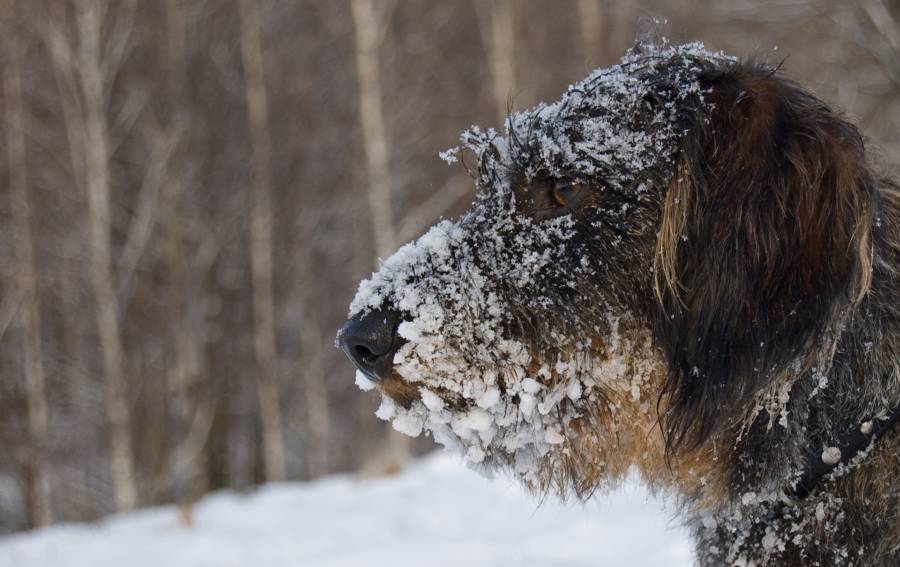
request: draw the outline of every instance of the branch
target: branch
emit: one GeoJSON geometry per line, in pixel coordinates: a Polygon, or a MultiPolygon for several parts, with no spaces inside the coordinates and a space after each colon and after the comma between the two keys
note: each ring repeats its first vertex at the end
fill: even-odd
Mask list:
{"type": "Polygon", "coordinates": [[[869,13],[858,5],[855,5],[853,11],[835,13],[831,10],[828,15],[846,37],[871,56],[875,62],[884,72],[889,82],[900,87],[900,71],[897,67],[896,55],[889,49],[884,49],[884,45],[876,45],[872,38],[876,36],[872,31],[862,20],[869,19],[869,13]],[[837,16],[847,14],[852,22],[845,21],[837,16]]]}
{"type": "Polygon", "coordinates": [[[124,104],[112,121],[109,134],[110,140],[110,155],[115,155],[119,148],[125,142],[128,134],[146,107],[150,97],[147,89],[131,88],[131,96],[127,96],[124,104]]]}
{"type": "Polygon", "coordinates": [[[134,26],[137,0],[129,0],[123,3],[125,15],[116,14],[113,25],[101,65],[103,75],[105,79],[104,92],[104,100],[106,100],[117,75],[130,52],[132,45],[131,38],[134,26]]]}
{"type": "Polygon", "coordinates": [[[20,306],[20,302],[14,290],[12,290],[5,294],[0,305],[0,340],[2,340],[17,314],[20,306]]]}
{"type": "Polygon", "coordinates": [[[376,43],[379,47],[383,42],[385,37],[390,26],[390,21],[397,6],[397,0],[384,0],[380,6],[376,6],[374,11],[375,13],[376,25],[378,29],[376,36],[377,38],[376,43]]]}
{"type": "Polygon", "coordinates": [[[160,190],[167,178],[166,174],[171,158],[183,135],[183,130],[179,127],[174,127],[166,132],[148,136],[152,141],[153,148],[148,167],[139,191],[138,203],[120,259],[118,295],[120,316],[125,311],[133,290],[135,270],[145,249],[157,217],[160,190]]]}
{"type": "Polygon", "coordinates": [[[191,265],[198,279],[204,278],[215,262],[232,233],[236,233],[243,227],[246,210],[241,199],[236,199],[237,203],[230,206],[231,212],[224,220],[215,223],[211,229],[205,232],[202,239],[197,247],[197,251],[191,259],[191,265]]]}
{"type": "Polygon", "coordinates": [[[163,473],[156,476],[153,483],[152,490],[154,501],[161,492],[169,490],[179,476],[177,472],[179,467],[193,462],[197,460],[208,441],[214,424],[215,412],[218,401],[215,397],[203,397],[192,411],[193,418],[186,435],[175,447],[171,452],[165,455],[160,469],[163,473]]]}
{"type": "Polygon", "coordinates": [[[82,192],[84,188],[84,171],[78,148],[84,133],[84,114],[79,91],[74,73],[74,53],[60,26],[65,21],[64,14],[58,14],[65,6],[59,2],[51,3],[52,11],[48,16],[43,39],[53,61],[53,71],[64,119],[67,143],[72,170],[74,183],[82,192]]]}
{"type": "Polygon", "coordinates": [[[887,8],[881,0],[865,0],[862,4],[863,8],[873,25],[885,39],[894,52],[900,52],[900,26],[887,8]]]}

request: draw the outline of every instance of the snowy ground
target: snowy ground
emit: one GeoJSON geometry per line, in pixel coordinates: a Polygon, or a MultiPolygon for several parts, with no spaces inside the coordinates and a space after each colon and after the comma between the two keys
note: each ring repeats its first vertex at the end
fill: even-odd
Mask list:
{"type": "Polygon", "coordinates": [[[219,493],[204,499],[194,510],[192,528],[181,523],[177,509],[170,507],[140,511],[111,518],[96,525],[61,525],[35,532],[0,539],[0,567],[408,567],[513,566],[518,567],[657,566],[674,567],[691,565],[691,553],[686,534],[635,484],[585,506],[547,502],[539,505],[503,479],[489,481],[463,467],[455,457],[433,454],[395,478],[361,480],[343,475],[309,483],[292,483],[266,486],[251,494],[219,493]]]}

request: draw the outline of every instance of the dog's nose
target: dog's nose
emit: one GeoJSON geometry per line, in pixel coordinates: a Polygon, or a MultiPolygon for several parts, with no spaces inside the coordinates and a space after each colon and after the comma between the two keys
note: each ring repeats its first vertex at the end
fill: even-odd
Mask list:
{"type": "Polygon", "coordinates": [[[371,379],[375,381],[383,380],[389,371],[392,363],[392,359],[398,345],[397,336],[397,330],[400,318],[397,312],[386,309],[378,309],[350,318],[339,332],[337,339],[340,347],[356,366],[371,379]]]}

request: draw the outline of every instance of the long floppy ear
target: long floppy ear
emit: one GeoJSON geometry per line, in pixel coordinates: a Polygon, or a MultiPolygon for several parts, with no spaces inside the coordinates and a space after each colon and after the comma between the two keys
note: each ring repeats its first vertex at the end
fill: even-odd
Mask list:
{"type": "Polygon", "coordinates": [[[760,64],[739,64],[703,77],[710,108],[687,135],[678,169],[670,185],[663,207],[654,265],[656,294],[660,304],[655,330],[672,366],[662,397],[666,409],[663,420],[668,452],[693,449],[735,425],[738,417],[745,415],[755,396],[802,354],[816,347],[818,339],[868,290],[870,269],[871,187],[861,137],[855,128],[806,91],[760,64]]]}

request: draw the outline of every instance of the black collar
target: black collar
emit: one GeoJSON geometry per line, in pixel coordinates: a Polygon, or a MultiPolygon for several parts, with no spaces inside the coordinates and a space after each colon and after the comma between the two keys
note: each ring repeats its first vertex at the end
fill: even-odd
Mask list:
{"type": "Polygon", "coordinates": [[[900,405],[883,416],[874,418],[865,422],[839,439],[835,446],[824,448],[820,454],[810,454],[806,468],[802,472],[798,481],[785,493],[794,499],[801,500],[808,496],[823,478],[842,466],[846,466],[852,463],[855,458],[892,427],[900,418],[900,405]]]}

